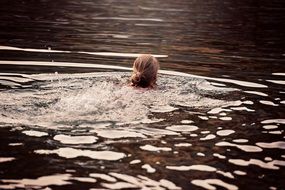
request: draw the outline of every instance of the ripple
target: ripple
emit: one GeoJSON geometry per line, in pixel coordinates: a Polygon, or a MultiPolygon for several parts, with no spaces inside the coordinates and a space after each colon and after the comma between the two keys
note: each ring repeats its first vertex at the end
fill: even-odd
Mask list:
{"type": "Polygon", "coordinates": [[[228,121],[232,120],[232,117],[220,117],[219,119],[224,121],[228,121]]]}
{"type": "Polygon", "coordinates": [[[140,146],[140,149],[150,151],[156,151],[154,152],[159,151],[171,151],[172,149],[168,147],[158,147],[151,145],[143,145],[145,146],[140,146]]]}
{"type": "Polygon", "coordinates": [[[278,104],[272,103],[274,102],[263,100],[258,101],[262,104],[267,105],[274,106],[278,106],[278,104]]]}
{"type": "Polygon", "coordinates": [[[27,186],[31,186],[44,187],[53,185],[60,186],[64,185],[71,184],[71,182],[67,181],[71,179],[71,175],[69,174],[55,174],[57,175],[43,176],[36,179],[30,179],[12,180],[9,179],[5,180],[1,180],[2,182],[7,183],[12,183],[8,185],[12,188],[26,188],[27,186]]]}
{"type": "MultiPolygon", "coordinates": [[[[13,47],[9,46],[0,46],[0,50],[6,50],[21,51],[32,52],[51,53],[64,53],[68,54],[72,53],[85,54],[96,55],[103,56],[122,57],[131,57],[135,58],[142,54],[134,53],[127,53],[109,52],[92,52],[76,51],[72,52],[72,51],[59,50],[43,49],[24,48],[13,47]]],[[[159,58],[168,57],[167,55],[152,55],[155,57],[159,58]]],[[[15,62],[11,61],[7,61],[6,63],[12,64],[15,62]]],[[[23,61],[19,61],[19,64],[24,63],[23,61]]],[[[119,36],[122,37],[122,36],[123,35],[119,36]]],[[[0,63],[2,62],[1,60],[0,63]]],[[[37,62],[32,62],[35,63],[37,62]]],[[[82,64],[84,63],[79,63],[82,64]]],[[[30,63],[32,63],[31,61],[30,63]]],[[[44,63],[43,61],[42,63],[44,63]]],[[[118,38],[118,35],[117,36],[118,38]]]]}
{"type": "Polygon", "coordinates": [[[126,138],[146,138],[146,136],[140,133],[136,132],[129,131],[117,130],[97,130],[99,131],[94,130],[92,130],[96,132],[98,136],[111,139],[126,138]]]}
{"type": "Polygon", "coordinates": [[[178,108],[173,107],[168,105],[164,106],[152,106],[150,109],[151,112],[158,113],[162,113],[171,112],[178,109],[178,108]]]}
{"type": "Polygon", "coordinates": [[[246,139],[233,139],[233,142],[240,143],[245,143],[249,141],[246,139]]]}
{"type": "Polygon", "coordinates": [[[184,171],[195,170],[202,171],[213,172],[217,171],[217,169],[213,167],[205,165],[193,165],[189,166],[166,166],[167,169],[180,171],[184,171]]]}
{"type": "Polygon", "coordinates": [[[269,142],[271,143],[259,142],[255,144],[258,146],[264,148],[274,148],[285,149],[285,142],[283,141],[278,141],[276,142],[269,142]]]}
{"type": "Polygon", "coordinates": [[[163,22],[163,19],[153,18],[141,18],[125,17],[94,17],[91,19],[100,20],[116,20],[131,21],[150,21],[159,22],[163,22]]]}
{"type": "Polygon", "coordinates": [[[23,145],[23,143],[9,143],[9,146],[19,146],[23,145]]]}
{"type": "Polygon", "coordinates": [[[218,158],[221,159],[226,159],[226,156],[222,155],[218,153],[214,153],[213,156],[218,158]]]}
{"type": "Polygon", "coordinates": [[[14,160],[17,158],[11,157],[0,157],[0,163],[7,162],[9,162],[14,160]]]}
{"type": "Polygon", "coordinates": [[[193,145],[190,143],[179,143],[174,145],[176,147],[189,147],[193,145]]]}
{"type": "Polygon", "coordinates": [[[77,136],[61,135],[55,135],[53,139],[58,141],[64,144],[92,144],[96,142],[97,140],[97,138],[92,136],[77,136]]]}
{"type": "Polygon", "coordinates": [[[222,82],[235,84],[240,86],[256,88],[267,88],[267,86],[262,84],[252,82],[237,80],[232,79],[220,78],[208,77],[195,75],[183,73],[175,71],[169,71],[161,70],[161,73],[173,75],[185,76],[192,77],[200,78],[204,79],[217,81],[222,82]]]}
{"type": "Polygon", "coordinates": [[[221,112],[229,112],[233,110],[221,108],[215,108],[207,112],[209,114],[217,114],[221,112]]]}
{"type": "Polygon", "coordinates": [[[147,173],[155,173],[156,169],[152,167],[148,164],[145,164],[141,166],[141,168],[146,169],[147,173]]]}
{"type": "Polygon", "coordinates": [[[277,84],[285,85],[285,81],[283,80],[266,80],[266,81],[277,84]]]}
{"type": "Polygon", "coordinates": [[[244,107],[233,107],[229,109],[240,111],[244,111],[253,112],[256,110],[250,109],[249,108],[242,106],[244,107]]]}
{"type": "Polygon", "coordinates": [[[220,130],[216,132],[217,135],[222,136],[227,136],[232,134],[236,132],[233,130],[220,130]]]}
{"type": "Polygon", "coordinates": [[[269,95],[267,94],[262,92],[254,91],[243,91],[246,93],[253,94],[266,97],[269,95]]]}
{"type": "Polygon", "coordinates": [[[156,181],[145,176],[139,175],[136,177],[124,174],[117,173],[111,172],[109,175],[117,178],[118,179],[122,180],[122,182],[110,183],[101,183],[102,186],[109,189],[119,189],[130,188],[149,189],[153,189],[162,190],[166,188],[166,189],[173,190],[180,190],[181,188],[177,186],[172,182],[168,180],[164,179],[160,179],[159,181],[156,181]]]}
{"type": "Polygon", "coordinates": [[[27,131],[23,131],[21,132],[29,136],[37,137],[41,137],[48,136],[48,133],[44,132],[37,131],[33,130],[25,130],[27,131]]]}
{"type": "Polygon", "coordinates": [[[279,127],[276,125],[264,125],[263,128],[266,129],[277,129],[279,127]]]}
{"type": "Polygon", "coordinates": [[[269,120],[265,120],[260,123],[264,124],[276,123],[279,124],[285,124],[285,119],[267,119],[269,120]]]}
{"type": "Polygon", "coordinates": [[[165,128],[172,131],[181,132],[190,132],[194,131],[198,129],[198,127],[193,125],[173,125],[165,128]]]}
{"type": "Polygon", "coordinates": [[[237,175],[241,175],[242,176],[248,174],[246,172],[238,170],[235,170],[233,173],[237,175]]]}
{"type": "Polygon", "coordinates": [[[199,139],[202,141],[211,140],[217,137],[215,136],[217,135],[210,134],[205,137],[199,139]]]}
{"type": "Polygon", "coordinates": [[[133,160],[129,163],[132,164],[136,164],[141,163],[141,160],[135,159],[137,160],[133,160]]]}
{"type": "Polygon", "coordinates": [[[201,180],[195,179],[197,180],[192,180],[191,183],[197,186],[199,186],[206,189],[211,190],[216,190],[216,187],[214,185],[222,187],[229,190],[237,190],[238,188],[237,186],[221,181],[223,180],[217,179],[209,179],[201,180]]]}
{"type": "Polygon", "coordinates": [[[278,165],[285,166],[285,161],[278,160],[274,160],[270,162],[264,162],[260,160],[256,159],[251,159],[248,161],[240,159],[229,159],[228,161],[233,164],[241,166],[244,166],[255,165],[260,167],[266,169],[278,170],[279,168],[279,167],[275,165],[278,165]]]}
{"type": "Polygon", "coordinates": [[[181,123],[184,124],[188,124],[195,123],[191,120],[181,120],[180,124],[181,123]]]}
{"type": "Polygon", "coordinates": [[[53,150],[35,150],[35,153],[42,154],[56,154],[61,157],[68,158],[74,158],[82,156],[84,157],[88,157],[93,159],[104,160],[108,160],[112,161],[119,160],[127,156],[123,153],[116,152],[112,151],[98,151],[84,150],[71,148],[65,147],[67,148],[61,148],[53,150]]]}
{"type": "Polygon", "coordinates": [[[92,173],[88,175],[91,177],[93,177],[97,179],[101,179],[109,182],[116,182],[117,180],[117,179],[108,175],[99,173],[92,173]]]}
{"type": "Polygon", "coordinates": [[[227,142],[219,142],[214,145],[216,146],[226,146],[235,147],[240,149],[246,152],[260,152],[264,151],[260,148],[256,146],[250,145],[240,145],[227,142]]]}

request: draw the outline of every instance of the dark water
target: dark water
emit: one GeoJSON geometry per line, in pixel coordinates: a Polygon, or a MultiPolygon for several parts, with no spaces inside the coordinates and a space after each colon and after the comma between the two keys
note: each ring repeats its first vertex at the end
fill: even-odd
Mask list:
{"type": "Polygon", "coordinates": [[[118,1],[106,0],[99,1],[47,0],[14,1],[2,0],[0,4],[0,71],[0,189],[221,189],[285,189],[285,142],[284,137],[285,111],[285,42],[284,35],[285,5],[283,1],[229,1],[155,0],[151,1],[127,0],[118,1]],[[126,85],[132,62],[139,53],[151,53],[157,56],[162,65],[157,89],[149,91],[134,90],[126,85]]]}

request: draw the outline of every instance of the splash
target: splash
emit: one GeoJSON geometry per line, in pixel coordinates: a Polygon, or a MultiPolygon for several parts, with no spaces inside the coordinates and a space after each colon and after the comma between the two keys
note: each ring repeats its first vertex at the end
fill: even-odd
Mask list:
{"type": "MultiPolygon", "coordinates": [[[[89,125],[100,123],[108,122],[112,125],[119,125],[162,122],[164,118],[156,118],[158,114],[165,114],[177,111],[183,107],[197,109],[206,109],[234,104],[232,101],[221,100],[213,98],[217,94],[227,94],[231,88],[221,89],[212,86],[205,80],[179,76],[160,75],[158,88],[151,90],[135,89],[127,84],[129,74],[122,72],[118,73],[114,72],[106,73],[70,74],[56,74],[25,75],[24,77],[34,81],[28,89],[20,89],[1,91],[0,96],[3,101],[0,103],[1,111],[1,124],[15,124],[19,123],[30,126],[38,126],[50,128],[62,128],[70,126],[76,127],[84,124],[89,125]]],[[[124,135],[128,136],[135,136],[144,137],[143,135],[133,133],[124,135]]],[[[103,135],[103,131],[96,132],[103,135]]],[[[125,134],[117,134],[121,137],[125,134]]],[[[11,78],[16,77],[12,75],[11,78]]]]}

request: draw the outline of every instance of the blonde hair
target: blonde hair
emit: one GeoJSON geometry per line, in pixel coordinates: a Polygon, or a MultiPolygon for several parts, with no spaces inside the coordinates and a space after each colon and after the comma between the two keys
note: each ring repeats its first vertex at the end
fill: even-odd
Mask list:
{"type": "Polygon", "coordinates": [[[159,69],[159,63],[157,59],[150,54],[142,54],[134,61],[133,66],[133,72],[131,78],[130,78],[132,86],[146,88],[150,87],[154,87],[156,84],[157,77],[157,73],[159,69]]]}

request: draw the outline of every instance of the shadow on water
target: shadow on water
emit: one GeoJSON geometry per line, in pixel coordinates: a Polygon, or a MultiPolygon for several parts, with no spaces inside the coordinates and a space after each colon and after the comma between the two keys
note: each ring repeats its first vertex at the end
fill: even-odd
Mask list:
{"type": "Polygon", "coordinates": [[[0,5],[0,154],[0,189],[94,189],[98,188],[115,189],[256,189],[284,189],[285,144],[284,137],[285,71],[284,36],[285,4],[282,0],[266,1],[261,0],[239,1],[201,1],[183,0],[175,2],[167,0],[142,1],[138,0],[104,1],[46,0],[15,1],[1,0],[0,5]],[[157,89],[148,91],[134,89],[128,85],[132,61],[141,53],[152,53],[160,60],[161,68],[157,89]]]}

